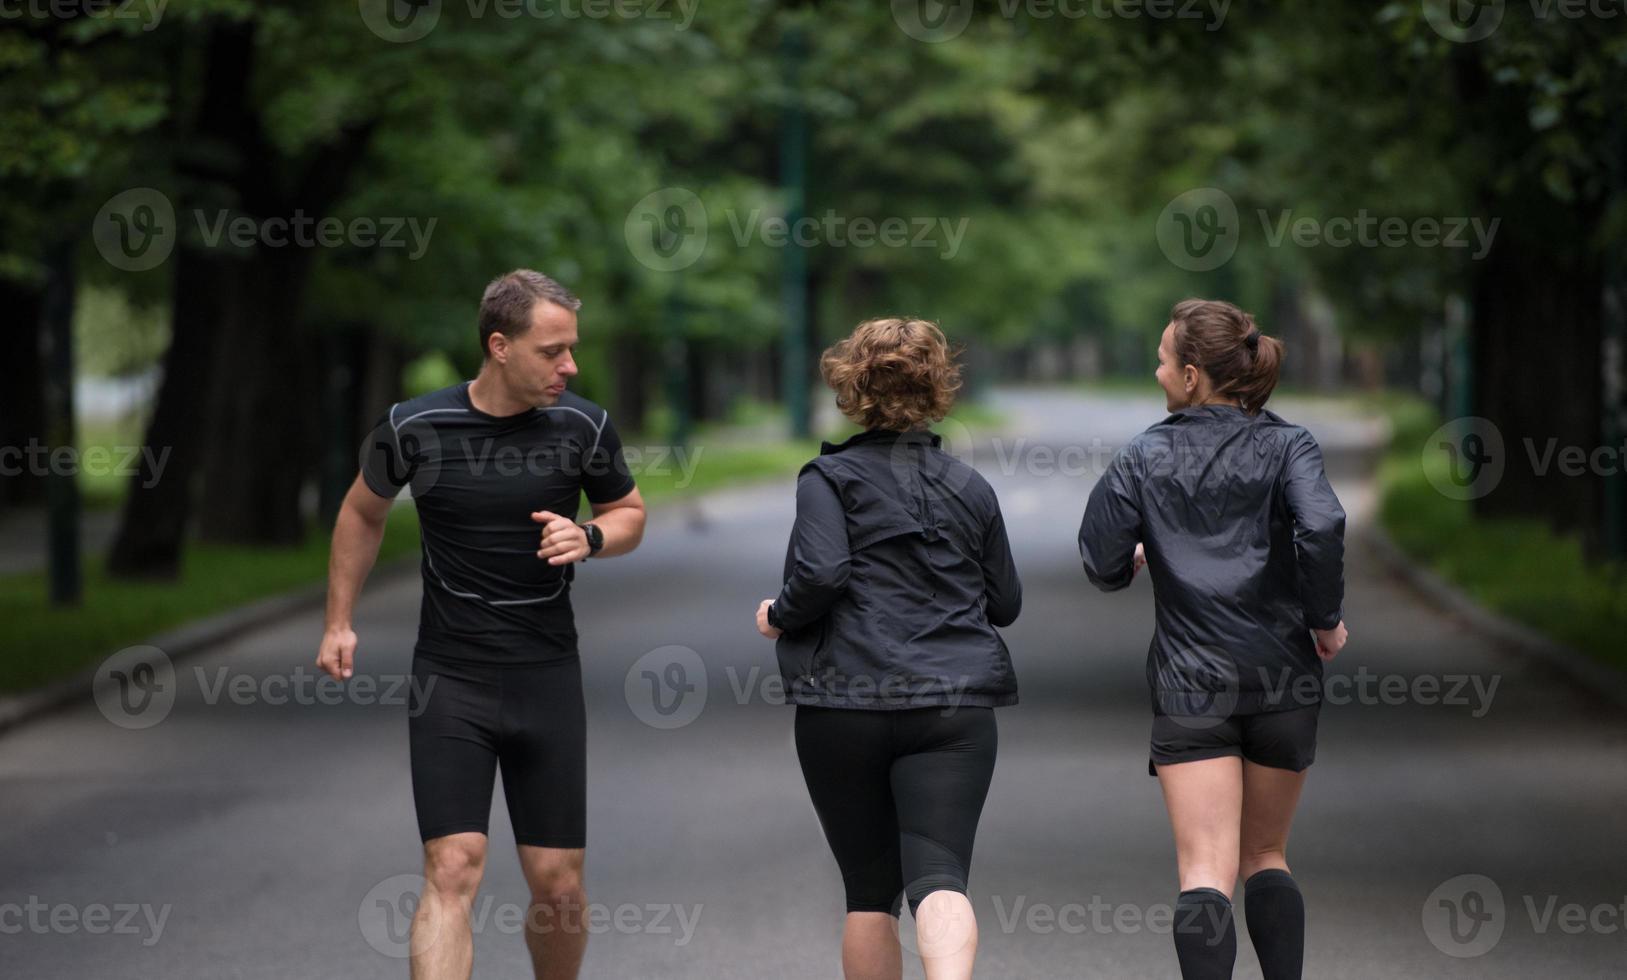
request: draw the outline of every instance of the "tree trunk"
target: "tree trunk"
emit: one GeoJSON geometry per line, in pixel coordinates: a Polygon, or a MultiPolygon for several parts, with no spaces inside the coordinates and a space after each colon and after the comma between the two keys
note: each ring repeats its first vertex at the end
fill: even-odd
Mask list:
{"type": "Polygon", "coordinates": [[[163,358],[162,378],[144,442],[159,458],[168,453],[161,476],[150,471],[145,453],[125,496],[119,529],[107,561],[110,575],[133,578],[174,578],[179,575],[181,555],[191,511],[192,486],[202,458],[210,370],[229,281],[219,257],[182,238],[171,258],[174,264],[171,342],[163,358]]]}
{"type": "MultiPolygon", "coordinates": [[[[211,367],[233,282],[222,253],[180,234],[170,260],[173,264],[171,341],[164,357],[162,377],[145,442],[156,454],[169,453],[161,478],[150,471],[145,458],[131,481],[108,562],[109,573],[128,578],[176,578],[192,510],[192,487],[205,454],[205,418],[209,407],[211,367]]],[[[234,152],[250,114],[248,83],[253,42],[251,26],[231,24],[208,28],[202,75],[202,100],[192,124],[177,128],[176,138],[189,148],[177,165],[193,195],[177,201],[177,213],[208,202],[201,189],[231,182],[238,161],[234,152]]]]}
{"type": "Polygon", "coordinates": [[[1602,442],[1603,390],[1600,371],[1603,282],[1601,264],[1589,245],[1594,233],[1592,218],[1554,206],[1530,221],[1506,221],[1479,270],[1472,311],[1472,398],[1476,414],[1494,424],[1500,432],[1507,467],[1492,492],[1476,501],[1476,511],[1484,516],[1539,517],[1560,531],[1580,531],[1585,541],[1596,541],[1601,528],[1602,482],[1599,474],[1564,475],[1559,464],[1566,447],[1580,447],[1590,455],[1602,442]]]}
{"type": "MultiPolygon", "coordinates": [[[[26,454],[30,443],[43,444],[45,413],[43,370],[37,325],[40,321],[43,292],[41,287],[0,279],[0,307],[6,310],[11,326],[0,332],[0,361],[7,369],[6,383],[0,386],[0,448],[12,448],[26,454]]],[[[14,466],[9,459],[0,471],[0,508],[43,503],[46,485],[40,475],[27,466],[25,457],[14,466]]]]}
{"type": "Polygon", "coordinates": [[[615,335],[610,346],[612,361],[612,395],[610,409],[617,429],[624,433],[644,433],[649,405],[648,384],[650,369],[647,343],[635,329],[624,328],[615,335]]]}
{"type": "Polygon", "coordinates": [[[308,255],[291,249],[257,251],[252,262],[231,262],[231,292],[219,327],[221,335],[211,373],[211,394],[201,496],[197,505],[200,538],[217,542],[270,545],[295,545],[303,538],[304,524],[299,493],[318,464],[320,439],[312,406],[320,404],[319,352],[308,333],[300,328],[300,300],[309,265],[308,255]]]}

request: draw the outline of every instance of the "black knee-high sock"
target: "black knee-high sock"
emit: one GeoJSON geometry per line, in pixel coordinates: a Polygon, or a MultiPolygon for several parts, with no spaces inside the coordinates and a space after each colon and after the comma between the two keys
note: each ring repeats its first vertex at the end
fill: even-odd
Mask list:
{"type": "Polygon", "coordinates": [[[1292,876],[1284,869],[1267,869],[1252,875],[1245,883],[1245,910],[1247,930],[1258,956],[1265,980],[1301,980],[1303,965],[1305,914],[1302,894],[1292,876]]]}
{"type": "Polygon", "coordinates": [[[1199,888],[1181,892],[1176,905],[1173,927],[1174,940],[1183,980],[1230,980],[1236,956],[1236,936],[1231,903],[1223,893],[1211,888],[1199,888]]]}

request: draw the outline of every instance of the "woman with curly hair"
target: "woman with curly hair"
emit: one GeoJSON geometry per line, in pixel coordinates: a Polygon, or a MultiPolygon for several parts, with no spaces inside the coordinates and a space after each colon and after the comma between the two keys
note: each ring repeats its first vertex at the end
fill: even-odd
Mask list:
{"type": "Polygon", "coordinates": [[[795,739],[807,787],[843,877],[847,907],[841,960],[847,980],[896,980],[903,971],[896,926],[902,898],[910,905],[928,980],[970,977],[977,944],[976,923],[966,890],[974,838],[994,767],[997,738],[993,708],[1017,702],[1010,656],[997,628],[1008,626],[1019,615],[1021,592],[996,495],[977,471],[945,452],[928,426],[947,415],[960,384],[959,373],[939,326],[921,319],[893,317],[866,321],[822,355],[822,374],[843,414],[866,430],[837,445],[827,443],[797,477],[797,507],[780,594],[757,608],[758,630],[776,644],[788,701],[796,705],[795,739]]]}

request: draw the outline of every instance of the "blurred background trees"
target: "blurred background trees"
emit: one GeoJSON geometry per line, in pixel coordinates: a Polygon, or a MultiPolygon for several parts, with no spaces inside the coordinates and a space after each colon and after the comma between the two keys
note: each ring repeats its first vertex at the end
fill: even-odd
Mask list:
{"type": "MultiPolygon", "coordinates": [[[[1189,294],[1236,300],[1291,345],[1287,385],[1318,390],[1386,385],[1424,392],[1449,416],[1481,415],[1509,435],[1509,473],[1479,509],[1535,517],[1620,554],[1620,477],[1538,482],[1519,438],[1619,446],[1627,163],[1627,18],[1542,16],[1542,4],[1507,3],[1500,29],[1472,44],[1443,36],[1420,3],[1237,0],[1223,21],[1147,17],[1037,17],[978,3],[958,36],[932,44],[901,31],[897,3],[716,0],[639,17],[500,16],[498,2],[439,2],[434,30],[405,44],[379,37],[352,3],[171,0],[152,29],[138,17],[29,11],[0,23],[0,302],[8,321],[1,338],[0,445],[72,444],[72,407],[51,396],[49,338],[76,337],[78,370],[147,381],[138,441],[173,450],[162,480],[129,479],[108,567],[124,577],[173,577],[188,541],[295,543],[338,505],[363,431],[409,387],[434,387],[477,370],[474,309],[486,281],[517,265],[544,269],[583,296],[580,390],[612,409],[624,430],[660,439],[748,402],[782,403],[813,385],[817,350],[861,318],[896,311],[935,317],[966,350],[972,383],[1148,375],[1168,307],[1189,294]],[[1411,240],[1396,247],[1306,247],[1273,237],[1280,220],[1361,215],[1500,222],[1486,254],[1411,240]],[[327,248],[239,244],[210,234],[220,220],[411,217],[430,232],[422,253],[351,238],[327,248]],[[1237,254],[1216,269],[1188,272],[1162,251],[1154,228],[1173,199],[1213,187],[1237,205],[1237,254]],[[174,208],[172,252],[144,272],[113,267],[92,238],[97,214],[117,194],[150,187],[174,208]],[[925,246],[774,246],[760,224],[799,202],[803,216],[933,223],[925,246]],[[673,218],[704,225],[707,247],[677,270],[641,259],[635,210],[653,192],[681,187],[701,203],[673,218]],[[801,145],[804,182],[787,187],[787,148],[801,145]]],[[[0,477],[0,507],[41,502],[45,484],[27,473],[0,477]]]]}

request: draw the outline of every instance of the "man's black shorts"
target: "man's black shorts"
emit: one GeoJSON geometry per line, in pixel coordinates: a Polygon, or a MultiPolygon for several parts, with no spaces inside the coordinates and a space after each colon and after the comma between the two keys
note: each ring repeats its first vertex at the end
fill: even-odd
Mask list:
{"type": "Polygon", "coordinates": [[[1148,774],[1157,775],[1154,767],[1234,755],[1266,767],[1302,771],[1314,762],[1320,703],[1288,710],[1229,716],[1225,719],[1155,714],[1152,729],[1148,774]]]}
{"type": "Polygon", "coordinates": [[[501,766],[504,794],[517,844],[557,848],[585,847],[585,714],[579,657],[526,666],[491,666],[434,659],[420,655],[414,657],[409,733],[413,792],[420,834],[424,841],[458,832],[487,832],[496,771],[501,766]]]}

